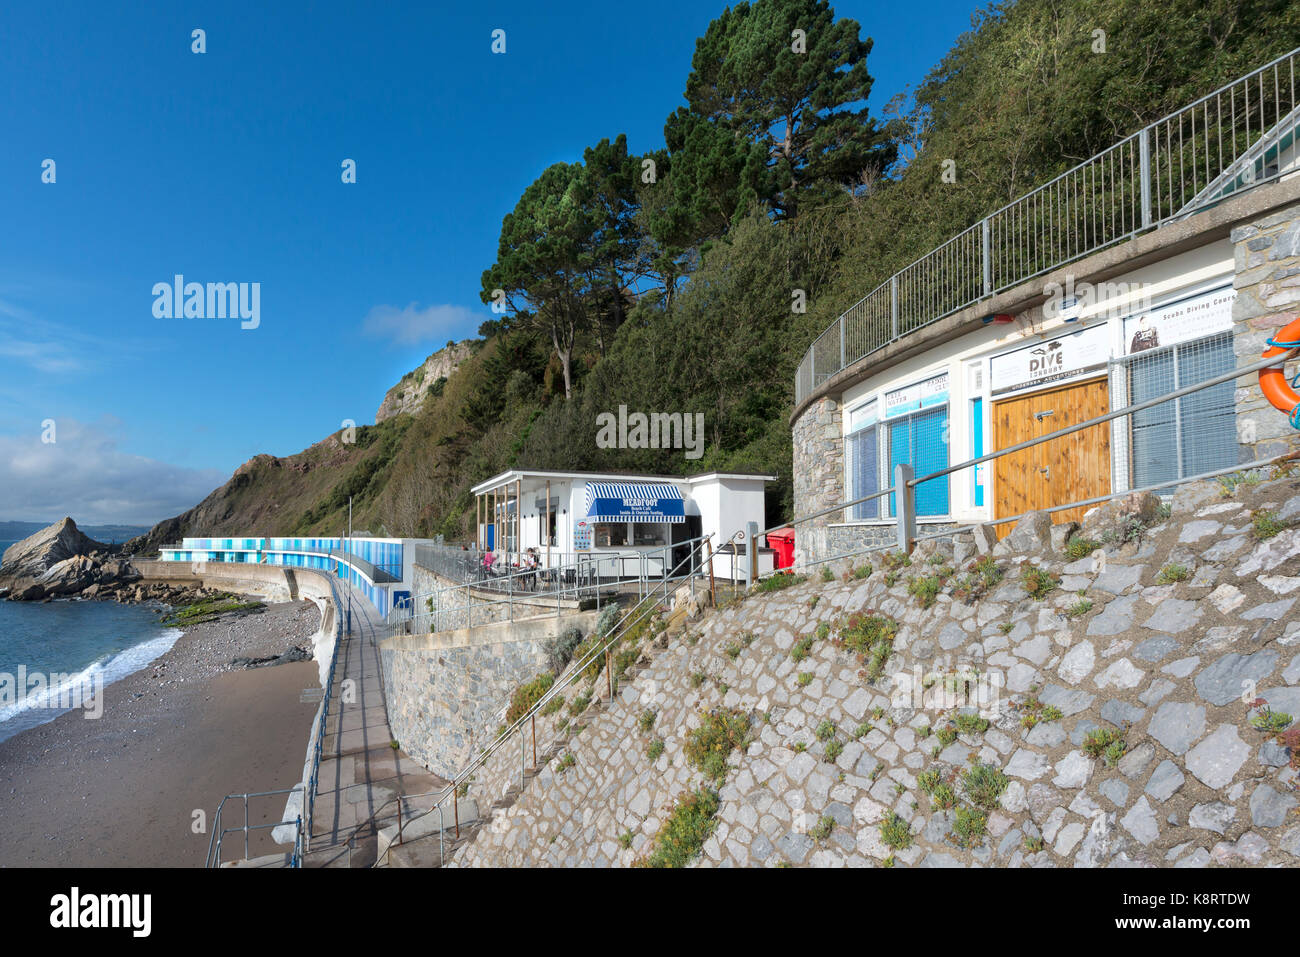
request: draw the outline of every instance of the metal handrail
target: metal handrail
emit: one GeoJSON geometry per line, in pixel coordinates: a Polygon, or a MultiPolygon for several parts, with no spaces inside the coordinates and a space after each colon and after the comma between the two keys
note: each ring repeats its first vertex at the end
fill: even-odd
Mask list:
{"type": "Polygon", "coordinates": [[[345,613],[340,602],[334,579],[330,576],[329,581],[335,617],[335,637],[330,666],[324,688],[321,708],[316,730],[311,770],[305,783],[306,793],[306,832],[304,840],[305,849],[309,851],[314,819],[314,803],[319,780],[319,771],[331,697],[340,649],[346,636],[344,620],[345,613]]]}
{"type": "Polygon", "coordinates": [[[580,600],[585,596],[594,596],[599,610],[603,587],[636,581],[638,597],[645,596],[654,580],[670,580],[674,577],[670,566],[673,550],[692,549],[704,539],[698,537],[662,546],[652,551],[596,552],[582,556],[574,563],[534,568],[511,568],[507,574],[494,578],[447,586],[411,597],[391,611],[387,621],[392,635],[410,633],[410,626],[425,618],[430,620],[430,631],[436,631],[439,616],[466,612],[470,617],[467,627],[473,624],[472,617],[475,610],[504,604],[510,607],[510,620],[514,620],[515,605],[535,606],[548,605],[554,598],[556,614],[560,614],[561,600],[580,600]],[[601,567],[614,562],[621,566],[630,561],[637,562],[637,575],[602,575],[601,567]],[[548,576],[556,581],[556,587],[548,589],[516,587],[516,583],[533,585],[548,576]],[[482,598],[475,593],[486,592],[504,594],[504,598],[482,598]],[[650,569],[655,562],[659,563],[659,574],[655,575],[650,569]],[[420,611],[431,599],[434,605],[431,609],[420,611]]]}
{"type": "Polygon", "coordinates": [[[1176,221],[1221,202],[1226,197],[1280,178],[1283,171],[1254,173],[1268,155],[1258,147],[1272,138],[1279,157],[1286,134],[1294,137],[1297,124],[1296,48],[1135,132],[998,209],[889,277],[844,311],[807,349],[794,376],[796,406],[837,373],[922,327],[1103,248],[1176,221]],[[1249,172],[1223,179],[1237,164],[1249,161],[1249,172]],[[1263,81],[1272,70],[1271,90],[1263,81]]]}
{"type": "Polygon", "coordinates": [[[301,814],[294,818],[266,824],[250,825],[248,820],[249,798],[255,798],[290,794],[297,788],[288,788],[261,792],[250,792],[229,794],[222,798],[214,816],[208,851],[204,863],[204,868],[219,868],[221,864],[220,856],[222,844],[227,834],[243,832],[244,838],[244,859],[248,860],[249,852],[248,836],[250,831],[269,829],[292,824],[295,828],[294,849],[292,853],[290,866],[296,868],[302,865],[303,824],[301,814]],[[241,799],[243,809],[243,825],[225,828],[221,827],[222,814],[227,800],[241,799]]]}

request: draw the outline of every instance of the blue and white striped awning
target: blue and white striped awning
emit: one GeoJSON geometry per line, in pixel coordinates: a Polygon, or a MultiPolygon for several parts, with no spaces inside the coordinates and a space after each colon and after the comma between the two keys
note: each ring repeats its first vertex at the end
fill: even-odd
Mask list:
{"type": "Polygon", "coordinates": [[[594,521],[621,521],[659,523],[685,523],[684,501],[680,490],[675,486],[666,484],[613,483],[588,483],[586,491],[587,517],[594,521]]]}

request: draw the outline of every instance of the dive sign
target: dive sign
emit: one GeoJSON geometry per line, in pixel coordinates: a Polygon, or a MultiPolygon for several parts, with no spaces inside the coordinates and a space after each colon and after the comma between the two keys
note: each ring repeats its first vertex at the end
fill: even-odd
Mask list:
{"type": "Polygon", "coordinates": [[[1067,379],[1105,369],[1109,358],[1109,335],[1104,322],[1068,335],[1022,347],[992,358],[990,372],[992,396],[998,396],[1067,379]]]}

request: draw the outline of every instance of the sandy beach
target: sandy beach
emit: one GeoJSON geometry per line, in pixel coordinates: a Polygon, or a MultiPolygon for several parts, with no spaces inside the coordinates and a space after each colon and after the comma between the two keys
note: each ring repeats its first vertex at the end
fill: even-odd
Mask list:
{"type": "MultiPolygon", "coordinates": [[[[255,668],[232,666],[232,659],[269,657],[306,645],[319,625],[319,611],[310,601],[277,604],[190,627],[166,655],[105,689],[103,717],[90,721],[77,709],[0,743],[0,866],[202,866],[211,835],[194,831],[195,810],[203,809],[209,827],[221,798],[228,793],[286,788],[298,782],[317,703],[300,701],[302,690],[319,687],[316,662],[302,661],[255,668]]],[[[282,795],[249,807],[251,823],[278,821],[285,804],[282,795]]],[[[252,852],[282,850],[264,837],[253,843],[252,852]]],[[[228,826],[243,822],[241,806],[224,823],[228,826]]]]}

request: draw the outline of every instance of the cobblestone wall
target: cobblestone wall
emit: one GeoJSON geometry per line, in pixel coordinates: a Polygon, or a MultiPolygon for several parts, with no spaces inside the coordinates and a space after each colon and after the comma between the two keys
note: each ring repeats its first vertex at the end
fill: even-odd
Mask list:
{"type": "Polygon", "coordinates": [[[559,749],[513,804],[496,811],[452,865],[628,865],[648,853],[678,796],[709,784],[684,754],[687,740],[706,712],[723,708],[750,717],[752,741],[730,755],[712,832],[696,861],[699,865],[938,866],[1169,866],[1300,865],[1299,740],[1267,729],[1266,700],[1279,727],[1294,733],[1300,703],[1300,477],[1279,473],[1259,486],[1200,483],[1179,488],[1167,519],[1151,496],[1093,510],[1080,531],[1099,546],[1078,560],[1063,554],[1064,534],[1041,513],[1028,516],[1000,543],[985,533],[947,548],[918,548],[910,565],[809,581],[772,594],[756,594],[679,634],[645,644],[642,669],[606,706],[592,705],[577,737],[557,729],[559,749]],[[839,641],[846,616],[862,611],[886,616],[899,626],[882,677],[873,681],[863,661],[839,641]],[[1002,577],[981,596],[959,572],[977,551],[991,557],[1002,577]],[[1025,571],[1032,567],[1054,575],[1051,590],[1037,599],[1026,590],[1025,571]],[[916,582],[932,576],[943,582],[928,607],[916,582]]]}
{"type": "MultiPolygon", "coordinates": [[[[1300,206],[1296,206],[1232,231],[1231,239],[1235,247],[1235,288],[1237,293],[1233,309],[1235,328],[1234,346],[1239,368],[1259,360],[1270,338],[1300,315],[1300,206]]],[[[1259,388],[1257,372],[1238,379],[1235,400],[1242,462],[1272,457],[1300,447],[1300,434],[1265,400],[1259,388]]],[[[1296,363],[1288,365],[1288,377],[1296,373],[1296,363]]]]}
{"type": "MultiPolygon", "coordinates": [[[[793,454],[794,509],[797,516],[813,513],[843,501],[844,465],[841,406],[836,399],[823,398],[810,405],[792,426],[793,454]]],[[[829,555],[828,524],[842,520],[843,513],[832,513],[799,526],[796,532],[795,564],[829,555]]]]}

